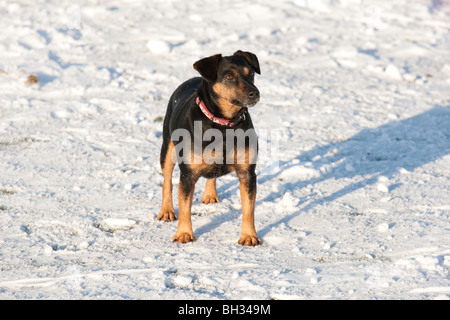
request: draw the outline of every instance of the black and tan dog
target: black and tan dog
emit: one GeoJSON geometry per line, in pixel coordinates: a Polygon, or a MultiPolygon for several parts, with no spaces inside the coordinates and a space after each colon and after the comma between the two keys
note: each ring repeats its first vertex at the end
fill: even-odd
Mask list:
{"type": "Polygon", "coordinates": [[[177,161],[180,169],[180,178],[178,191],[179,211],[178,228],[173,240],[180,243],[195,241],[191,220],[191,209],[195,185],[200,176],[207,179],[202,199],[202,203],[215,203],[219,201],[216,189],[216,178],[234,171],[239,179],[243,215],[241,235],[238,244],[252,246],[260,244],[254,225],[254,215],[256,192],[256,177],[255,170],[256,164],[257,144],[250,141],[254,133],[254,128],[247,108],[254,106],[259,101],[260,95],[254,83],[254,72],[261,74],[257,57],[252,53],[239,50],[231,56],[223,57],[219,54],[202,59],[194,63],[194,69],[200,73],[201,77],[193,78],[180,85],[171,96],[163,124],[163,141],[160,158],[161,166],[164,177],[162,209],[156,219],[166,221],[177,220],[172,201],[172,172],[177,161]],[[211,128],[214,134],[208,138],[203,135],[211,128]],[[207,148],[213,135],[215,148],[207,148]],[[239,134],[245,138],[245,143],[239,143],[239,134]],[[196,134],[201,136],[200,144],[196,144],[196,134]],[[180,141],[180,133],[190,133],[180,141]]]}

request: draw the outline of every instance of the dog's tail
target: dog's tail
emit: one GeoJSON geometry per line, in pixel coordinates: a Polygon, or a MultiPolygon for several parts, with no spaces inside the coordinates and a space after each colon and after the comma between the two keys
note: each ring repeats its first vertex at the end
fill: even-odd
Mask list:
{"type": "Polygon", "coordinates": [[[172,96],[169,101],[166,113],[163,122],[163,134],[162,132],[163,140],[161,150],[160,159],[161,169],[163,169],[167,154],[167,153],[171,139],[170,136],[170,130],[169,125],[170,121],[170,117],[172,113],[173,100],[173,96],[172,96]]]}

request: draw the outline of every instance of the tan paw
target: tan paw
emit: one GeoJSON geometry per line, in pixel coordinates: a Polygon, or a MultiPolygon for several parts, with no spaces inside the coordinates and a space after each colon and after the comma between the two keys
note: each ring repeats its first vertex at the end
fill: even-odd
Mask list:
{"type": "Polygon", "coordinates": [[[238,243],[244,246],[254,246],[259,245],[261,244],[261,240],[255,235],[256,236],[248,235],[241,235],[240,239],[239,239],[238,243]]]}
{"type": "Polygon", "coordinates": [[[167,221],[173,221],[177,219],[177,218],[173,209],[166,210],[162,209],[157,217],[158,220],[167,221]]]}
{"type": "Polygon", "coordinates": [[[203,195],[201,202],[205,204],[218,203],[220,202],[219,199],[217,195],[203,195]]]}
{"type": "Polygon", "coordinates": [[[186,232],[182,232],[180,233],[175,235],[172,240],[175,242],[180,243],[185,243],[192,242],[196,240],[193,234],[193,233],[186,232]]]}

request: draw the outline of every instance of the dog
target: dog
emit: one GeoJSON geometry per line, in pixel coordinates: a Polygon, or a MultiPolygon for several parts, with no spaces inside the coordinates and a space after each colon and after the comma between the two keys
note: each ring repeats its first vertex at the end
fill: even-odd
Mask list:
{"type": "Polygon", "coordinates": [[[255,54],[238,50],[231,57],[218,54],[204,58],[194,63],[193,67],[201,76],[186,81],[175,90],[170,98],[163,124],[163,141],[161,149],[160,162],[164,180],[162,188],[163,200],[157,220],[172,221],[177,219],[172,202],[172,173],[177,161],[180,169],[180,177],[178,189],[179,215],[178,227],[173,242],[184,243],[195,241],[191,220],[191,209],[195,185],[200,176],[206,178],[206,184],[202,199],[203,203],[217,203],[219,200],[216,189],[216,178],[235,171],[239,180],[242,209],[242,222],[241,233],[238,243],[245,246],[253,246],[261,244],[255,229],[254,216],[257,182],[257,177],[255,172],[257,152],[257,139],[248,109],[256,104],[260,99],[260,93],[254,82],[254,73],[261,74],[258,58],[255,54]],[[211,141],[214,136],[214,143],[208,144],[207,140],[211,141]]]}

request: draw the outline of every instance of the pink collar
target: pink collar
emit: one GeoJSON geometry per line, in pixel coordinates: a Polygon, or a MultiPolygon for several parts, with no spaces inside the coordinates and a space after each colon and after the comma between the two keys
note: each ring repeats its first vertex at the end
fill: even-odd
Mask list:
{"type": "Polygon", "coordinates": [[[199,107],[205,116],[212,121],[217,124],[229,127],[232,127],[236,125],[242,121],[246,119],[245,112],[236,120],[231,120],[219,118],[215,117],[207,108],[203,101],[198,97],[197,96],[196,101],[196,102],[199,107]]]}

